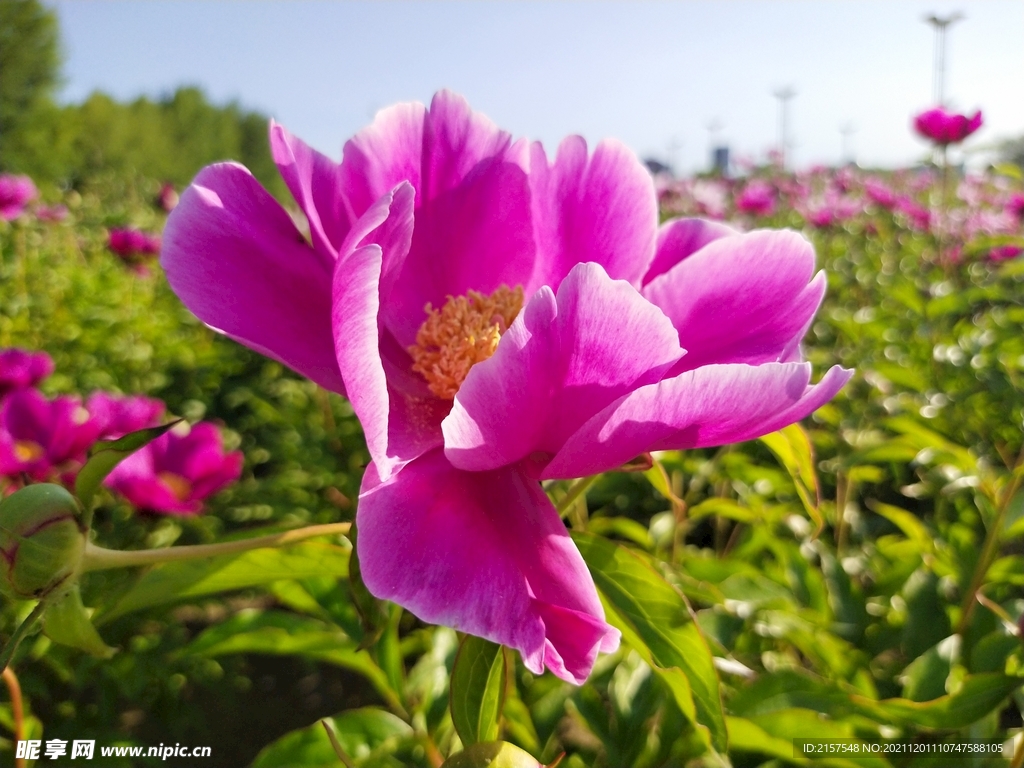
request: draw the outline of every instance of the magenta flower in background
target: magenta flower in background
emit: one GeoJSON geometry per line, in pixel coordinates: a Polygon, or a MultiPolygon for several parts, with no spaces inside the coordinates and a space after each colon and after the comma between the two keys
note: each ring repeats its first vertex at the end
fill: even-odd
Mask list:
{"type": "Polygon", "coordinates": [[[23,211],[28,203],[37,197],[38,192],[31,178],[23,175],[0,174],[0,219],[11,221],[19,216],[23,211]]]}
{"type": "Polygon", "coordinates": [[[36,482],[56,481],[70,483],[84,461],[88,450],[98,437],[101,426],[92,419],[78,397],[62,396],[49,400],[34,389],[19,389],[7,395],[0,406],[0,475],[16,480],[23,474],[36,482]]]}
{"type": "Polygon", "coordinates": [[[164,211],[169,213],[175,208],[179,201],[179,195],[173,184],[168,182],[161,185],[157,198],[157,203],[164,211]]]}
{"type": "Polygon", "coordinates": [[[723,224],[681,219],[658,228],[655,189],[647,171],[623,145],[605,140],[590,153],[582,137],[566,138],[552,161],[540,145],[513,140],[453,93],[440,92],[429,107],[405,103],[380,112],[373,124],[347,143],[339,166],[272,123],[272,154],[310,225],[309,245],[286,213],[243,167],[229,163],[210,166],[199,174],[167,221],[162,261],[173,289],[201,320],[348,398],[362,423],[372,460],[363,480],[357,519],[362,576],[373,594],[401,604],[425,621],[443,624],[519,649],[527,668],[580,684],[588,675],[599,652],[616,649],[620,633],[607,624],[591,576],[539,480],[571,478],[612,470],[649,450],[700,447],[751,439],[801,419],[836,394],[851,373],[835,367],[813,386],[799,344],[823,296],[826,276],[814,273],[813,247],[794,232],[737,233],[723,224]]]}
{"type": "Polygon", "coordinates": [[[1024,253],[1024,248],[1018,245],[1007,244],[993,248],[988,254],[988,258],[993,261],[1002,261],[1012,259],[1024,253]]]}
{"type": "Polygon", "coordinates": [[[897,196],[893,190],[887,184],[881,180],[876,178],[868,178],[864,184],[864,190],[869,200],[884,209],[891,210],[896,206],[897,200],[897,196]]]}
{"type": "Polygon", "coordinates": [[[745,213],[757,216],[768,216],[774,211],[775,203],[775,192],[771,184],[761,179],[753,179],[745,185],[735,202],[737,209],[745,213]]]}
{"type": "Polygon", "coordinates": [[[1006,204],[1006,209],[1009,213],[1017,218],[1019,222],[1024,223],[1024,194],[1014,193],[1009,199],[1006,204]]]}
{"type": "Polygon", "coordinates": [[[914,127],[918,134],[930,140],[939,145],[947,145],[961,142],[981,127],[983,120],[981,110],[977,111],[971,116],[948,112],[943,107],[939,106],[921,113],[914,118],[914,127]]]}
{"type": "Polygon", "coordinates": [[[35,352],[18,348],[0,349],[0,399],[10,392],[15,390],[34,386],[54,372],[54,365],[51,357],[46,352],[35,352]]]}
{"type": "Polygon", "coordinates": [[[128,228],[112,228],[109,233],[108,240],[108,248],[128,264],[135,266],[146,257],[159,254],[161,242],[159,235],[152,235],[136,229],[128,228]]]}
{"type": "Polygon", "coordinates": [[[100,428],[99,440],[113,440],[135,431],[159,425],[167,407],[162,401],[141,396],[121,396],[99,391],[92,394],[87,401],[87,409],[100,428]]]}
{"type": "Polygon", "coordinates": [[[212,423],[202,422],[195,425],[185,434],[181,434],[174,428],[119,463],[103,483],[121,495],[139,510],[176,515],[193,515],[201,512],[203,500],[239,479],[244,458],[239,450],[224,454],[220,432],[212,423]]]}

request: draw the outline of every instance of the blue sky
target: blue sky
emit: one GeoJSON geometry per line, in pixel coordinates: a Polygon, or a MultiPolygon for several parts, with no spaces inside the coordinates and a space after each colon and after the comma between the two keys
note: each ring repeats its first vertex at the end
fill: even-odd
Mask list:
{"type": "Polygon", "coordinates": [[[578,132],[592,142],[607,136],[619,137],[641,155],[668,158],[687,171],[706,167],[711,121],[722,123],[718,137],[738,154],[759,158],[778,141],[778,105],[772,91],[790,84],[798,92],[791,104],[792,157],[798,165],[839,162],[842,150],[841,125],[853,124],[850,147],[861,164],[892,166],[915,162],[926,150],[908,129],[910,116],[931,103],[933,33],[922,17],[961,9],[967,18],[951,28],[948,38],[947,95],[952,105],[964,110],[984,109],[986,125],[968,145],[979,149],[1000,139],[1024,134],[1024,45],[1024,3],[1015,0],[950,3],[879,0],[663,2],[432,1],[387,2],[147,0],[47,0],[60,17],[66,58],[63,100],[79,101],[98,88],[122,99],[165,94],[181,84],[201,85],[216,102],[233,100],[271,115],[319,149],[337,159],[342,143],[386,105],[407,99],[428,102],[434,91],[445,86],[466,95],[472,105],[518,136],[542,139],[551,151],[564,135],[578,132]]]}

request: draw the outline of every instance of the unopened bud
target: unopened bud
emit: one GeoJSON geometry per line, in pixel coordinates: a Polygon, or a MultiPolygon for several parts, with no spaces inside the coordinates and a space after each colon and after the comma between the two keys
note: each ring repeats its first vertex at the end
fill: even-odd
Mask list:
{"type": "Polygon", "coordinates": [[[543,768],[542,764],[528,753],[518,747],[506,742],[485,742],[475,744],[452,756],[443,764],[442,768],[543,768]]]}
{"type": "Polygon", "coordinates": [[[86,533],[81,526],[80,508],[74,497],[61,486],[50,484],[34,484],[26,486],[0,502],[0,592],[14,599],[40,599],[65,586],[69,586],[78,570],[86,542],[86,533]]]}

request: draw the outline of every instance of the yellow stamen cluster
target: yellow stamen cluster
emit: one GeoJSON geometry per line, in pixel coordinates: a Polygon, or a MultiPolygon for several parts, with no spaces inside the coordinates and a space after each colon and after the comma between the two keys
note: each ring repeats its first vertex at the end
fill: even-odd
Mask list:
{"type": "Polygon", "coordinates": [[[46,454],[46,450],[39,443],[28,440],[19,440],[14,442],[13,452],[16,459],[20,462],[25,463],[34,462],[41,458],[46,454]]]}
{"type": "Polygon", "coordinates": [[[179,501],[185,501],[189,498],[192,489],[191,484],[187,479],[175,473],[168,471],[162,471],[157,474],[158,479],[169,489],[174,497],[179,501]]]}
{"type": "Polygon", "coordinates": [[[425,308],[427,319],[417,332],[416,344],[408,348],[414,363],[412,370],[421,374],[426,380],[431,391],[442,399],[453,399],[473,365],[489,358],[494,352],[501,337],[522,309],[524,295],[522,286],[511,289],[503,285],[488,296],[470,290],[465,296],[454,297],[449,295],[443,307],[435,310],[429,302],[425,308]]]}

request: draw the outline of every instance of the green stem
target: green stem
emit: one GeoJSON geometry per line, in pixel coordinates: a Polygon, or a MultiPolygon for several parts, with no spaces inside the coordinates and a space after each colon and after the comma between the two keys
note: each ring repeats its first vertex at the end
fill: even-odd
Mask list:
{"type": "Polygon", "coordinates": [[[151,565],[177,561],[201,559],[257,549],[283,546],[314,537],[335,534],[347,534],[351,523],[335,523],[307,527],[259,537],[205,545],[196,545],[144,550],[111,550],[87,543],[82,563],[82,572],[128,567],[151,565]]]}
{"type": "Polygon", "coordinates": [[[0,670],[6,669],[18,646],[28,633],[38,622],[41,618],[46,607],[45,601],[40,601],[28,616],[15,631],[0,651],[0,670]]]}
{"type": "Polygon", "coordinates": [[[576,480],[570,487],[565,497],[560,500],[556,506],[557,512],[561,515],[596,481],[599,475],[594,475],[576,480]]]}
{"type": "Polygon", "coordinates": [[[1021,485],[1021,475],[1016,470],[1024,459],[1024,449],[1023,447],[1015,469],[1015,475],[998,506],[996,517],[988,529],[979,560],[975,569],[968,589],[961,604],[961,616],[956,629],[956,634],[961,635],[966,629],[976,604],[976,596],[995,557],[998,552],[999,538],[1002,527],[1011,502],[1021,485]]]}

